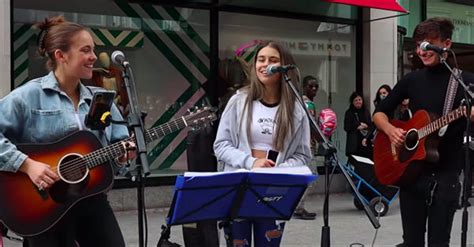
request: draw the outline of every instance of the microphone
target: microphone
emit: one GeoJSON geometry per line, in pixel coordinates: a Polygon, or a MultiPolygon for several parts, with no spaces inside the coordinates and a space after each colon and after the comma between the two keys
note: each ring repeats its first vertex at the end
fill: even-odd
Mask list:
{"type": "Polygon", "coordinates": [[[120,65],[124,67],[128,67],[130,65],[128,61],[125,58],[125,56],[123,52],[119,50],[115,50],[111,55],[111,58],[112,62],[118,65],[120,65]]]}
{"type": "Polygon", "coordinates": [[[281,66],[273,65],[275,64],[270,64],[269,66],[268,64],[266,71],[267,75],[272,75],[276,73],[286,73],[288,70],[296,68],[296,65],[292,64],[285,65],[281,66]]]}
{"type": "Polygon", "coordinates": [[[424,51],[428,51],[429,50],[434,51],[440,54],[441,54],[450,50],[449,48],[439,47],[435,45],[433,45],[426,41],[423,41],[420,45],[420,49],[424,51]]]}

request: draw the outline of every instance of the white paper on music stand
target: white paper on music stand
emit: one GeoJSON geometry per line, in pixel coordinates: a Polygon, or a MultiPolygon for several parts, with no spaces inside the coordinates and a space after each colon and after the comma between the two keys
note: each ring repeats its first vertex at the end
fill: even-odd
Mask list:
{"type": "Polygon", "coordinates": [[[231,173],[246,172],[253,173],[251,172],[259,173],[282,174],[286,174],[307,175],[311,175],[313,174],[310,169],[306,166],[298,166],[294,167],[284,167],[262,168],[256,168],[251,170],[241,169],[231,171],[215,172],[185,172],[184,175],[186,177],[208,176],[212,176],[226,174],[231,173]]]}
{"type": "Polygon", "coordinates": [[[239,169],[237,170],[230,171],[212,172],[186,172],[184,173],[184,177],[188,177],[205,176],[210,176],[226,174],[232,173],[245,172],[249,172],[249,170],[243,169],[239,169]]]}
{"type": "Polygon", "coordinates": [[[278,174],[287,174],[306,175],[312,175],[312,173],[310,169],[306,166],[297,166],[293,167],[283,167],[263,168],[256,168],[249,171],[252,172],[265,173],[278,174]]]}
{"type": "Polygon", "coordinates": [[[356,161],[368,164],[374,165],[374,163],[371,159],[364,157],[355,155],[351,155],[356,161]]]}

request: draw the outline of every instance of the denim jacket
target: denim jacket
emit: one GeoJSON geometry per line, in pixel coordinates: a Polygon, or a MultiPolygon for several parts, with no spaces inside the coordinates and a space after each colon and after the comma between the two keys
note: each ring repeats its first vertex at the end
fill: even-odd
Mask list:
{"type": "MultiPolygon", "coordinates": [[[[27,157],[27,155],[23,153],[16,148],[15,144],[28,143],[47,143],[56,141],[67,135],[80,130],[88,130],[84,124],[84,119],[89,110],[89,105],[92,99],[92,92],[98,88],[89,88],[80,83],[80,97],[77,111],[76,111],[70,98],[59,88],[59,84],[53,72],[50,72],[48,75],[31,80],[24,85],[14,90],[9,94],[0,100],[0,170],[16,172],[27,157]]],[[[99,139],[104,146],[111,142],[118,141],[128,137],[128,131],[126,126],[113,124],[107,127],[105,131],[92,131],[99,139]]],[[[117,120],[123,119],[117,107],[114,104],[111,110],[112,119],[117,120]]]]}
{"type": "MultiPolygon", "coordinates": [[[[241,168],[250,170],[256,158],[251,156],[251,150],[249,142],[247,138],[246,121],[247,117],[244,110],[245,100],[248,95],[244,92],[239,92],[232,96],[227,105],[221,117],[214,145],[214,149],[218,162],[222,166],[224,171],[240,169],[241,168]]],[[[276,161],[277,167],[290,167],[307,165],[310,161],[312,157],[310,146],[310,130],[309,121],[301,105],[296,102],[293,115],[293,132],[285,138],[285,143],[283,149],[279,154],[276,161]]]]}

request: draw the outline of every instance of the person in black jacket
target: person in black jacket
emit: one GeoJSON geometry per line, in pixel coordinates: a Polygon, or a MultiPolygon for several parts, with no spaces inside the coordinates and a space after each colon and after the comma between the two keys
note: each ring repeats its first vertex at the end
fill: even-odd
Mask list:
{"type": "MultiPolygon", "coordinates": [[[[425,233],[427,233],[428,246],[449,246],[451,229],[455,212],[458,207],[460,191],[459,175],[462,169],[463,162],[462,153],[463,134],[466,120],[462,117],[450,123],[445,131],[435,131],[426,138],[436,138],[440,142],[431,150],[439,153],[438,159],[432,162],[422,161],[422,169],[419,174],[413,173],[413,170],[405,170],[412,175],[417,175],[415,181],[400,185],[400,207],[403,230],[403,246],[425,246],[425,233]]],[[[451,21],[446,18],[435,17],[426,20],[417,25],[414,31],[413,38],[417,45],[416,52],[424,64],[424,68],[410,73],[405,76],[397,83],[388,97],[379,104],[373,117],[375,123],[379,130],[387,135],[390,141],[392,148],[397,155],[403,147],[407,130],[396,127],[389,122],[388,113],[392,112],[404,99],[410,99],[410,109],[415,113],[413,117],[417,117],[416,112],[422,110],[441,116],[459,107],[463,98],[463,88],[458,85],[451,73],[440,61],[440,56],[447,57],[447,53],[439,55],[433,51],[426,51],[420,48],[420,44],[426,41],[433,45],[444,48],[451,48],[452,43],[451,39],[454,27],[451,21]],[[452,90],[452,94],[448,93],[448,88],[452,90]]],[[[466,72],[459,72],[466,83],[474,81],[474,75],[466,72]]],[[[474,118],[472,111],[470,116],[471,122],[474,118]]],[[[411,163],[408,167],[413,168],[416,164],[411,163]]]]}
{"type": "MultiPolygon", "coordinates": [[[[362,144],[364,146],[368,148],[371,155],[370,155],[372,158],[373,154],[373,144],[375,137],[377,133],[377,129],[375,125],[372,123],[369,127],[369,131],[367,136],[363,139],[362,144]]],[[[389,95],[392,89],[391,88],[388,84],[382,84],[378,89],[375,97],[373,101],[373,103],[375,107],[389,95]]],[[[389,114],[389,118],[393,118],[393,114],[389,114]]]]}
{"type": "Polygon", "coordinates": [[[363,139],[367,137],[371,123],[371,119],[370,114],[364,103],[363,98],[361,94],[357,92],[353,92],[350,97],[350,105],[348,110],[346,110],[344,120],[344,129],[347,133],[346,146],[346,154],[349,158],[350,155],[356,155],[370,158],[372,156],[367,146],[362,145],[363,139]]]}

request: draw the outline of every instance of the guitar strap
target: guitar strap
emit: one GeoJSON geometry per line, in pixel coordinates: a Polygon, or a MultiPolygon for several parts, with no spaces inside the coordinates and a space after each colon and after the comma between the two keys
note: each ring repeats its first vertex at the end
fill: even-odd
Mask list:
{"type": "MultiPolygon", "coordinates": [[[[443,110],[443,116],[447,115],[452,109],[458,86],[458,83],[455,78],[461,75],[462,71],[456,68],[454,68],[449,80],[449,82],[446,94],[445,99],[443,110]]],[[[448,125],[446,125],[439,130],[438,134],[440,137],[443,136],[447,129],[448,125]]]]}
{"type": "Polygon", "coordinates": [[[455,78],[460,75],[462,71],[456,68],[454,68],[449,80],[448,88],[446,94],[444,106],[443,111],[443,116],[449,113],[452,109],[458,86],[458,84],[455,78]]]}

